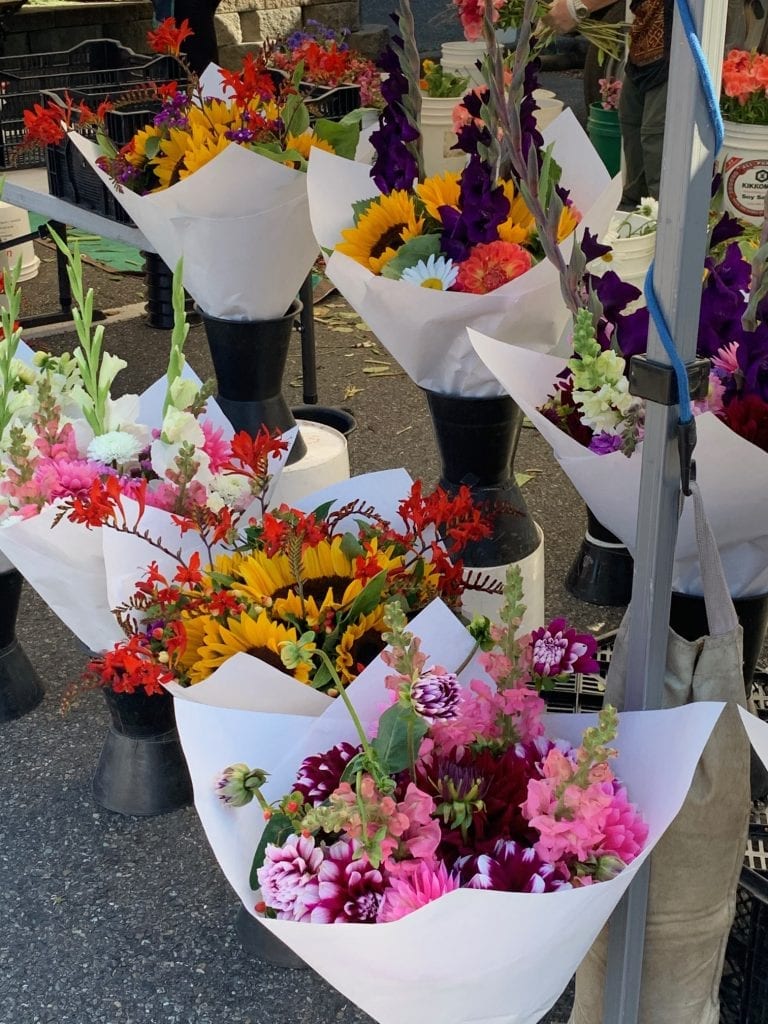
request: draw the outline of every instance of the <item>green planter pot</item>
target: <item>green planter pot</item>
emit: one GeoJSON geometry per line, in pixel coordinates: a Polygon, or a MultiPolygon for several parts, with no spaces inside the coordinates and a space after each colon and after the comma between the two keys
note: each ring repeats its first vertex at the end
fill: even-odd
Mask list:
{"type": "Polygon", "coordinates": [[[587,130],[589,137],[612,178],[619,173],[621,162],[621,134],[618,111],[614,109],[605,110],[598,102],[590,105],[587,123],[587,130]]]}

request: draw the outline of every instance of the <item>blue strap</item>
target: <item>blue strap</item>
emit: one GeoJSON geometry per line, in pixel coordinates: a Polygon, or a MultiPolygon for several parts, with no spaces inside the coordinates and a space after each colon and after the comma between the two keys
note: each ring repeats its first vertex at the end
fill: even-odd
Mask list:
{"type": "MultiPolygon", "coordinates": [[[[654,260],[649,268],[644,285],[644,290],[648,309],[677,378],[680,414],[680,424],[688,424],[693,417],[686,366],[680,357],[658,301],[653,284],[654,260]]],[[[715,154],[719,151],[723,143],[724,133],[723,121],[719,106],[719,98],[715,91],[709,69],[699,40],[691,11],[687,0],[676,0],[677,7],[692,54],[706,102],[715,136],[715,154]]]]}

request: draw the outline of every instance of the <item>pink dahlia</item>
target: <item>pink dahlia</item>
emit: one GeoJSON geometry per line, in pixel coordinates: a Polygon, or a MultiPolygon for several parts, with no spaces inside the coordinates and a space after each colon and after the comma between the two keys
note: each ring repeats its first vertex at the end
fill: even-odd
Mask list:
{"type": "Polygon", "coordinates": [[[418,680],[411,686],[410,697],[414,710],[430,723],[455,719],[458,715],[462,689],[455,674],[434,669],[422,673],[418,680]]]}
{"type": "Polygon", "coordinates": [[[489,852],[460,858],[455,866],[464,887],[498,891],[535,893],[548,892],[571,887],[557,872],[555,866],[542,860],[532,848],[527,848],[511,840],[498,840],[489,852]]]}
{"type": "Polygon", "coordinates": [[[293,835],[288,838],[283,846],[271,844],[267,847],[264,864],[258,869],[257,876],[263,899],[267,907],[274,911],[279,919],[302,921],[307,919],[318,901],[318,873],[323,863],[323,849],[316,846],[314,838],[293,835]]]}
{"type": "Polygon", "coordinates": [[[385,923],[395,921],[432,902],[444,894],[459,888],[459,881],[453,874],[449,874],[444,864],[440,862],[436,867],[421,861],[415,869],[406,876],[392,878],[379,908],[378,915],[378,923],[385,923]]]}
{"type": "Polygon", "coordinates": [[[313,923],[372,923],[376,921],[386,885],[382,872],[372,867],[362,846],[355,840],[340,840],[325,851],[325,858],[318,873],[319,889],[319,899],[311,910],[310,919],[313,923]]]}
{"type": "Polygon", "coordinates": [[[575,630],[569,627],[565,618],[554,619],[548,626],[534,630],[531,635],[532,669],[538,675],[549,677],[572,672],[595,672],[599,668],[595,659],[597,643],[594,637],[586,634],[577,634],[575,630]]]}
{"type": "Polygon", "coordinates": [[[68,459],[63,457],[39,459],[35,469],[33,479],[41,496],[50,502],[57,498],[82,495],[89,490],[91,483],[107,472],[106,467],[102,464],[79,459],[68,459]]]}

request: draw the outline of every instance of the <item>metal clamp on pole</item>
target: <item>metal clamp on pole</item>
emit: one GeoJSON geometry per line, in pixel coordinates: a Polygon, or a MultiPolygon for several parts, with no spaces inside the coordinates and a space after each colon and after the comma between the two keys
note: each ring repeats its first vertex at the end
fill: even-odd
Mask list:
{"type": "MultiPolygon", "coordinates": [[[[673,366],[652,360],[645,355],[631,357],[629,367],[629,390],[632,395],[666,406],[678,404],[680,399],[677,375],[673,366]]],[[[697,441],[695,420],[692,416],[686,420],[679,419],[677,427],[677,435],[682,491],[685,496],[691,496],[690,483],[697,478],[693,453],[697,441]]],[[[700,400],[706,398],[709,384],[710,360],[705,358],[697,358],[684,365],[688,380],[690,400],[700,400]]]]}

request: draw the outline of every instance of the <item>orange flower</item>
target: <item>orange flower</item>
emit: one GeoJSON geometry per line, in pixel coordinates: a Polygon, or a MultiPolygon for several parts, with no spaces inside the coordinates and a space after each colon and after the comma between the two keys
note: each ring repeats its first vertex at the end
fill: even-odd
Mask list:
{"type": "Polygon", "coordinates": [[[494,290],[525,273],[532,266],[532,257],[529,252],[516,243],[497,241],[476,245],[472,250],[469,258],[460,264],[458,277],[453,290],[477,294],[485,294],[494,290]]]}
{"type": "Polygon", "coordinates": [[[181,51],[181,44],[194,33],[190,27],[188,19],[184,19],[178,27],[174,18],[170,17],[162,22],[156,30],[151,30],[146,34],[151,50],[157,53],[179,56],[181,51]]]}

